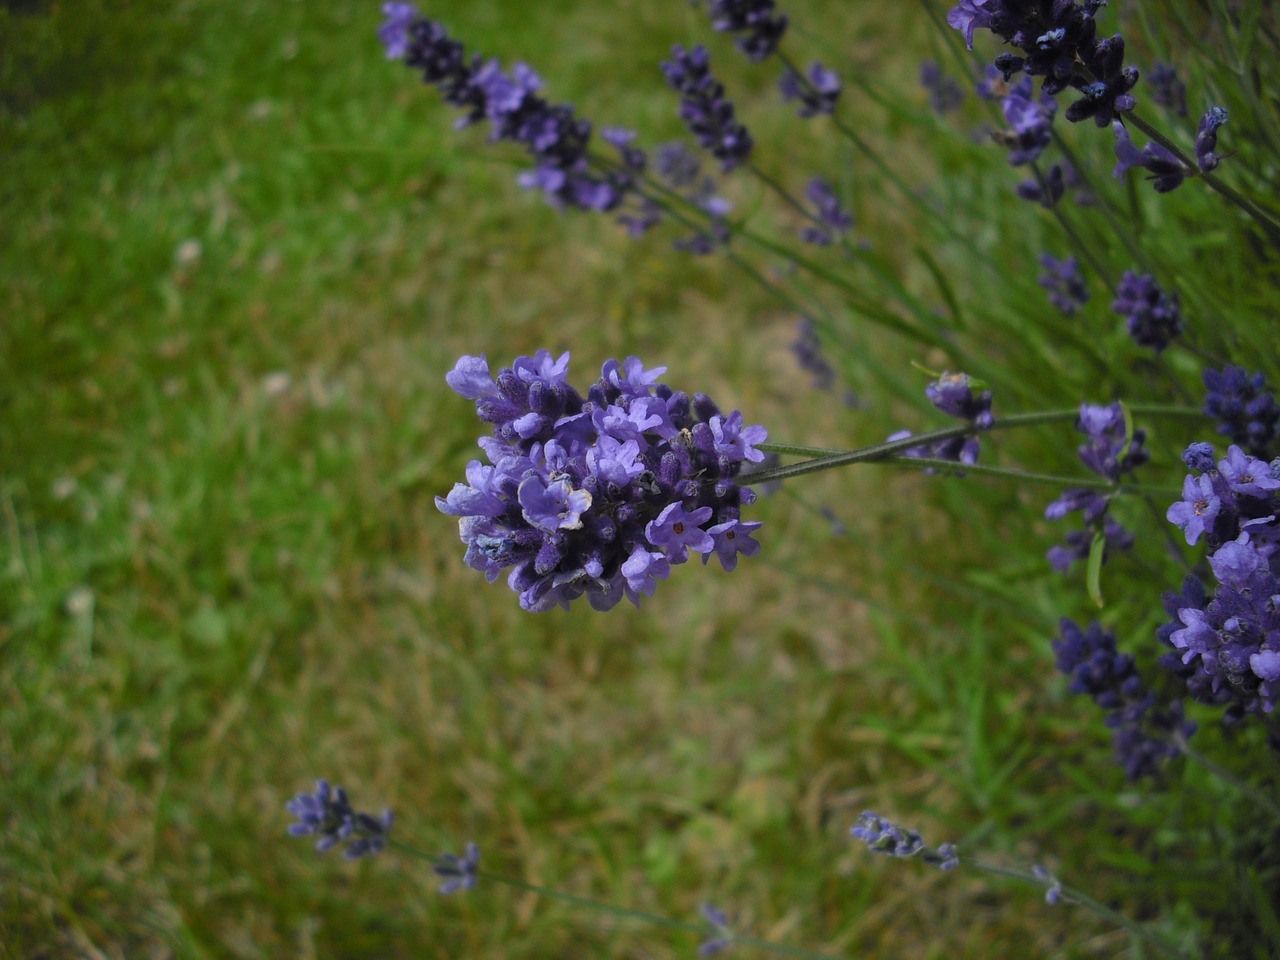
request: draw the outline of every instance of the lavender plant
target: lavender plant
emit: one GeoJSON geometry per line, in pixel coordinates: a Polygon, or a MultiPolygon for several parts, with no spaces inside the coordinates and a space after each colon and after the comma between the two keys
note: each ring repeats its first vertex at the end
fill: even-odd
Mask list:
{"type": "MultiPolygon", "coordinates": [[[[542,81],[529,66],[467,56],[442,25],[403,3],[387,3],[380,37],[389,58],[402,60],[463,114],[460,126],[487,120],[493,141],[517,144],[534,164],[518,178],[564,210],[611,214],[639,243],[664,224],[678,231],[675,250],[719,256],[802,320],[794,353],[821,389],[840,375],[893,389],[925,417],[925,400],[959,425],[893,433],[883,442],[837,448],[779,441],[736,410],[726,416],[706,395],[672,389],[634,357],[604,362],[600,378],[582,394],[567,382],[568,353],[523,355],[493,377],[484,356],[465,355],[445,378],[491,428],[465,478],[435,504],[458,521],[468,564],[492,581],[505,574],[523,609],[542,613],[584,597],[597,612],[646,596],[692,553],[732,571],[740,555],[767,554],[743,510],[757,505],[751,488],[864,463],[943,474],[958,513],[1007,511],[1010,493],[1035,485],[1059,489],[1043,516],[1055,521],[1077,512],[1084,522],[1027,577],[1057,607],[1058,637],[1041,624],[1041,655],[1053,655],[1072,692],[1089,696],[1127,779],[1172,792],[1189,763],[1241,802],[1258,804],[1274,833],[1280,732],[1273,714],[1280,685],[1279,459],[1273,457],[1280,413],[1263,377],[1229,363],[1259,338],[1256,323],[1218,319],[1213,276],[1180,276],[1134,210],[1185,229],[1211,209],[1247,241],[1268,284],[1274,282],[1280,229],[1264,173],[1219,148],[1228,107],[1211,104],[1194,131],[1164,132],[1137,112],[1144,87],[1124,35],[1101,33],[1102,0],[961,0],[944,17],[970,52],[981,30],[1005,44],[976,88],[998,125],[984,161],[1030,173],[1009,191],[1036,204],[974,214],[1035,225],[1035,239],[970,259],[973,276],[952,277],[931,250],[967,241],[936,196],[922,195],[841,111],[847,85],[876,99],[887,96],[868,75],[845,77],[816,59],[807,71],[797,67],[789,18],[771,1],[708,3],[709,27],[730,36],[753,70],[778,68],[781,98],[869,164],[920,218],[914,275],[885,251],[851,242],[855,204],[830,181],[786,159],[772,167],[706,45],[674,46],[661,67],[678,119],[723,179],[708,178],[686,147],[647,150],[632,130],[604,128],[608,152],[592,147],[593,123],[541,97],[542,81]],[[883,337],[882,355],[923,350],[968,373],[936,373],[919,398],[879,361],[853,348],[870,328],[883,337]],[[1243,777],[1188,745],[1193,733],[1220,727],[1213,749],[1229,759],[1239,736],[1266,739],[1266,765],[1243,777]],[[1010,322],[999,301],[1025,280],[1055,307],[1030,324],[1010,322]],[[1073,422],[1085,438],[1075,455],[1092,476],[1018,464],[1018,453],[1036,449],[1052,464],[1070,460],[1060,425],[1073,422]],[[1191,574],[1163,603],[1171,621],[1155,629],[1152,616],[1164,582],[1176,571],[1191,574]],[[1109,292],[1109,308],[1092,304],[1080,264],[1109,292]],[[749,191],[758,203],[741,216],[722,193],[749,191]],[[1142,169],[1154,190],[1138,202],[1127,177],[1142,169]],[[1233,443],[1221,459],[1207,442],[1215,423],[1233,443]],[[1067,612],[1090,606],[1102,614],[1083,630],[1067,612]],[[1103,567],[1107,562],[1122,601],[1104,600],[1103,567]],[[1058,120],[1061,96],[1070,96],[1061,120],[1097,128],[1069,135],[1058,120]],[[1046,575],[1069,573],[1076,560],[1086,563],[1085,583],[1046,575]],[[1047,233],[1069,256],[1037,254],[1047,233]],[[757,211],[768,199],[777,203],[774,223],[757,211]],[[801,461],[765,465],[766,454],[801,461]]],[[[928,848],[919,834],[867,811],[850,830],[875,853],[921,859],[944,870],[968,865],[1041,885],[1047,902],[1083,905],[1169,957],[1185,954],[1154,928],[1061,883],[1043,867],[1010,868],[961,857],[953,843],[928,848]]],[[[390,827],[330,798],[326,787],[294,804],[304,833],[322,833],[322,845],[356,837],[348,856],[378,852],[390,827]]],[[[962,112],[961,98],[934,63],[920,75],[935,114],[962,112]]],[[[476,884],[479,851],[435,860],[448,892],[476,884]]],[[[725,912],[707,905],[704,957],[752,940],[734,934],[725,912]]],[[[1153,71],[1152,102],[1180,115],[1188,91],[1167,66],[1153,71]]],[[[1259,944],[1276,916],[1258,908],[1259,944]]],[[[1271,869],[1259,888],[1274,894],[1280,881],[1271,869]]],[[[951,50],[976,77],[980,64],[951,50]]]]}

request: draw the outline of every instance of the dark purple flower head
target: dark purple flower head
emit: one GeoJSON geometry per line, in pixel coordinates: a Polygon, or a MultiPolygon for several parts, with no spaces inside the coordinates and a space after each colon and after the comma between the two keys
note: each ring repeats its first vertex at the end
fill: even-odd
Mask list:
{"type": "Polygon", "coordinates": [[[1049,301],[1066,315],[1071,316],[1089,300],[1089,292],[1080,269],[1078,259],[1073,256],[1058,260],[1047,253],[1040,256],[1040,262],[1045,271],[1039,275],[1037,283],[1049,291],[1049,301]]]}
{"type": "Polygon", "coordinates": [[[778,88],[786,102],[797,102],[797,114],[802,118],[833,114],[842,89],[842,81],[836,72],[816,61],[811,64],[807,75],[800,75],[788,67],[779,78],[778,88]]]}
{"type": "Polygon", "coordinates": [[[713,29],[738,35],[734,41],[752,62],[759,62],[769,57],[776,49],[786,29],[788,22],[786,15],[775,14],[775,0],[709,0],[708,12],[712,18],[713,29]]]}
{"type": "Polygon", "coordinates": [[[672,48],[671,60],[662,62],[661,67],[669,86],[681,95],[680,118],[701,146],[722,162],[722,169],[727,171],[746,161],[750,155],[754,144],[749,132],[736,120],[733,105],[725,96],[723,87],[710,72],[708,51],[701,44],[689,52],[678,44],[672,48]]]}
{"type": "Polygon", "coordinates": [[[928,93],[930,107],[936,114],[944,115],[958,108],[964,101],[964,90],[956,80],[943,72],[941,67],[936,61],[926,61],[921,64],[920,73],[920,83],[928,93]]]}
{"type": "Polygon", "coordinates": [[[1187,113],[1186,86],[1180,79],[1176,70],[1171,64],[1156,63],[1147,76],[1146,84],[1151,94],[1151,98],[1156,104],[1172,110],[1179,116],[1185,117],[1187,113]]]}
{"type": "Polygon", "coordinates": [[[436,858],[432,866],[433,872],[443,880],[437,891],[444,895],[450,895],[457,892],[473,890],[477,881],[480,853],[479,847],[473,842],[468,842],[463,857],[452,854],[443,854],[436,858]]]}
{"type": "Polygon", "coordinates": [[[989,430],[995,421],[990,411],[993,399],[992,392],[964,373],[954,373],[944,372],[939,378],[926,387],[926,396],[937,409],[955,418],[970,421],[977,430],[989,430]]]}
{"type": "Polygon", "coordinates": [[[383,850],[393,822],[392,811],[386,810],[380,818],[354,809],[342,787],[331,787],[327,780],[319,779],[314,794],[301,794],[285,805],[286,809],[296,817],[298,822],[290,825],[288,831],[292,836],[320,835],[315,847],[318,852],[325,852],[342,843],[347,843],[344,855],[348,860],[373,855],[383,850]]]}
{"type": "Polygon", "coordinates": [[[543,611],[584,596],[595,609],[609,609],[625,597],[636,604],[693,551],[707,560],[714,553],[730,571],[741,554],[753,555],[761,546],[750,535],[761,524],[741,522],[739,509],[755,498],[737,479],[744,466],[763,460],[764,427],[746,426],[738,410],[726,416],[701,393],[692,398],[657,381],[664,368],[647,369],[636,357],[607,361],[584,399],[566,380],[569,356],[540,351],[491,376],[484,358],[463,357],[446,379],[457,392],[475,401],[478,415],[493,428],[480,442],[490,462],[471,461],[465,481],[435,503],[442,512],[457,517],[468,564],[492,582],[504,574],[526,610],[543,611]]]}
{"type": "Polygon", "coordinates": [[[1188,171],[1186,167],[1171,153],[1158,143],[1150,142],[1140,150],[1135,147],[1127,130],[1123,124],[1117,121],[1111,125],[1116,138],[1115,151],[1118,162],[1113,171],[1113,177],[1121,177],[1133,167],[1141,167],[1150,171],[1155,191],[1160,193],[1169,192],[1181,185],[1188,171]]]}
{"type": "Polygon", "coordinates": [[[1087,442],[1078,449],[1083,464],[1097,474],[1113,482],[1118,482],[1121,477],[1147,462],[1149,455],[1144,448],[1146,433],[1141,429],[1135,429],[1131,437],[1126,432],[1126,419],[1124,409],[1118,402],[1105,406],[1083,404],[1076,428],[1087,435],[1087,442]]]}
{"type": "Polygon", "coordinates": [[[1203,378],[1207,391],[1204,407],[1205,414],[1219,421],[1218,432],[1254,456],[1265,458],[1275,455],[1276,440],[1280,433],[1280,408],[1262,373],[1247,374],[1244,369],[1233,365],[1228,365],[1221,370],[1205,369],[1203,378]]]}
{"type": "Polygon", "coordinates": [[[1195,143],[1195,156],[1201,173],[1211,171],[1217,167],[1221,159],[1216,152],[1218,131],[1228,120],[1228,113],[1225,108],[1218,106],[1211,106],[1201,119],[1198,128],[1195,143]]]}
{"type": "Polygon", "coordinates": [[[1180,334],[1183,328],[1180,312],[1180,303],[1177,294],[1164,292],[1151,275],[1137,275],[1127,270],[1119,281],[1112,309],[1126,319],[1127,330],[1136,343],[1160,352],[1180,334]]]}
{"type": "Polygon", "coordinates": [[[1112,729],[1117,761],[1124,767],[1130,780],[1156,775],[1163,763],[1182,752],[1179,744],[1194,733],[1195,725],[1183,719],[1181,703],[1176,701],[1158,710],[1157,701],[1137,671],[1132,657],[1117,650],[1114,635],[1094,621],[1085,632],[1069,619],[1063,618],[1060,624],[1060,638],[1052,643],[1059,670],[1070,677],[1070,691],[1087,695],[1106,712],[1105,724],[1112,729]]]}

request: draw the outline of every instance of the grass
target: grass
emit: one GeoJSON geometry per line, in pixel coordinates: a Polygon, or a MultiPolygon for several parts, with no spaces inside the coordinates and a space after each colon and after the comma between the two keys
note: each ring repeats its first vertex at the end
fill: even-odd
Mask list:
{"type": "MultiPolygon", "coordinates": [[[[828,343],[864,404],[854,411],[811,391],[786,352],[795,318],[719,262],[673,258],[661,237],[632,242],[606,220],[558,214],[513,187],[514,166],[477,131],[454,133],[448,111],[378,50],[376,4],[16,3],[0,11],[0,281],[7,319],[0,331],[0,498],[4,551],[0,597],[0,955],[7,957],[690,956],[697,940],[495,886],[445,900],[422,863],[390,856],[351,865],[285,836],[284,801],[322,775],[349,787],[359,807],[396,809],[400,839],[433,851],[481,843],[486,870],[686,920],[710,899],[756,936],[848,956],[1116,956],[1128,941],[1104,924],[1040,904],[1037,891],[872,860],[846,834],[866,806],[1010,862],[1046,862],[1098,896],[1189,941],[1236,923],[1233,890],[1273,891],[1266,829],[1250,833],[1243,801],[1193,766],[1176,766],[1169,790],[1125,788],[1095,714],[1054,681],[1048,639],[1081,590],[1044,572],[1041,553],[1060,534],[1037,519],[1052,490],[923,479],[881,466],[818,478],[759,505],[768,549],[731,575],[685,567],[643,609],[530,615],[464,567],[454,525],[433,507],[474,452],[475,423],[442,376],[463,352],[505,363],[519,353],[572,348],[579,381],[606,357],[636,354],[788,440],[850,446],[933,425],[905,362],[977,361],[1009,410],[1109,396],[1131,383],[1194,385],[1198,364],[1184,353],[1155,368],[1105,324],[1105,293],[1076,340],[1027,324],[1025,305],[1043,301],[1031,272],[1003,269],[1062,236],[1050,218],[1007,201],[1011,174],[982,146],[915,107],[885,111],[866,93],[854,114],[903,179],[945,209],[985,211],[971,250],[940,242],[862,159],[772,107],[771,77],[715,47],[760,143],[786,143],[764,163],[792,185],[829,164],[844,164],[860,228],[923,304],[947,300],[918,254],[930,253],[961,311],[941,350],[906,342],[848,317],[829,295],[828,343]],[[834,508],[848,532],[835,536],[820,507],[834,508]]],[[[705,40],[704,14],[683,5],[485,2],[431,8],[471,49],[535,63],[553,94],[603,122],[632,122],[651,144],[680,132],[654,66],[673,43],[705,40]]],[[[786,5],[816,51],[851,59],[880,90],[914,91],[916,64],[940,41],[918,9],[837,9],[815,2],[786,5]]],[[[1215,200],[1188,189],[1161,206],[1136,193],[1122,234],[1168,271],[1243,240],[1233,221],[1183,243],[1173,228],[1211,218],[1215,200]]],[[[1233,299],[1233,334],[1198,327],[1204,348],[1267,357],[1274,286],[1229,263],[1221,275],[1183,274],[1188,313],[1233,299]]],[[[1140,567],[1108,576],[1131,638],[1161,621],[1140,567]]],[[[1052,438],[1011,439],[994,457],[1071,472],[1074,442],[1065,428],[1052,438]]],[[[1109,257],[1124,241],[1075,210],[1079,229],[1109,257]]],[[[1231,754],[1234,770],[1270,761],[1250,734],[1231,754]]],[[[1176,456],[1182,434],[1158,423],[1152,445],[1176,456]]],[[[740,206],[761,201],[753,186],[737,185],[740,206]]],[[[1143,562],[1169,565],[1157,542],[1143,562]]]]}

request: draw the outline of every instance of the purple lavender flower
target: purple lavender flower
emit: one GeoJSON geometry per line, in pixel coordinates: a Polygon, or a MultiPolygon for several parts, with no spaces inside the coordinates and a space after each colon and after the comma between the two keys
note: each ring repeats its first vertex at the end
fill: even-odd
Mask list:
{"type": "MultiPolygon", "coordinates": [[[[945,372],[926,387],[926,396],[936,408],[949,415],[969,422],[976,432],[986,431],[993,425],[994,419],[990,411],[993,395],[983,384],[966,374],[945,372]]],[[[980,452],[980,439],[976,434],[948,439],[904,450],[901,455],[906,457],[936,459],[972,464],[977,462],[980,452]]],[[[887,437],[890,441],[908,438],[912,433],[904,429],[887,437]]],[[[930,467],[925,469],[925,474],[936,473],[935,469],[930,467]]]]}
{"type": "Polygon", "coordinates": [[[1151,98],[1156,104],[1174,111],[1176,115],[1184,118],[1187,114],[1186,88],[1173,65],[1164,63],[1155,63],[1147,78],[1147,87],[1151,93],[1151,98]]]}
{"type": "Polygon", "coordinates": [[[929,94],[929,105],[935,114],[944,115],[958,108],[964,101],[964,90],[956,80],[943,72],[941,67],[936,61],[926,61],[921,64],[919,77],[921,84],[929,94]]]}
{"type": "Polygon", "coordinates": [[[1183,330],[1179,298],[1175,293],[1166,293],[1149,274],[1139,276],[1127,270],[1121,277],[1112,306],[1113,310],[1125,318],[1129,334],[1139,345],[1149,347],[1159,352],[1169,345],[1183,330]]]}
{"type": "MultiPolygon", "coordinates": [[[[1172,619],[1157,631],[1157,638],[1172,649],[1160,663],[1185,681],[1194,700],[1225,707],[1224,723],[1237,723],[1248,713],[1270,714],[1280,698],[1280,613],[1276,601],[1280,589],[1280,462],[1265,463],[1233,445],[1214,468],[1185,480],[1183,498],[1169,507],[1168,519],[1184,530],[1188,544],[1204,539],[1209,549],[1208,561],[1217,585],[1212,598],[1196,578],[1188,577],[1181,594],[1165,595],[1165,607],[1172,619]]],[[[1202,464],[1200,453],[1189,450],[1186,459],[1202,464]]]]}
{"type": "Polygon", "coordinates": [[[1156,696],[1149,691],[1136,669],[1133,657],[1117,651],[1114,635],[1095,622],[1084,632],[1071,619],[1063,618],[1060,625],[1060,639],[1053,643],[1059,670],[1071,678],[1070,689],[1073,693],[1087,694],[1106,711],[1105,724],[1112,729],[1117,761],[1124,767],[1130,780],[1157,775],[1163,762],[1181,753],[1179,743],[1194,734],[1195,724],[1184,719],[1180,701],[1158,710],[1156,696]]]}
{"type": "Polygon", "coordinates": [[[710,0],[708,11],[712,19],[712,26],[716,31],[736,34],[735,43],[752,62],[760,62],[774,53],[786,29],[788,21],[786,16],[774,13],[775,5],[774,0],[710,0]]]}
{"type": "Polygon", "coordinates": [[[935,848],[927,847],[918,831],[905,829],[871,811],[864,811],[850,831],[853,836],[865,843],[871,852],[898,858],[907,858],[920,855],[923,861],[945,872],[955,868],[961,862],[954,843],[946,842],[935,848]]]}
{"type": "MultiPolygon", "coordinates": [[[[487,119],[491,126],[491,139],[521,144],[529,155],[534,167],[519,174],[518,181],[523,187],[540,189],[553,205],[600,211],[616,210],[635,193],[636,178],[643,165],[643,154],[633,147],[624,153],[623,167],[596,174],[590,169],[587,157],[592,124],[576,117],[568,105],[551,105],[536,94],[543,84],[531,68],[520,63],[508,74],[498,61],[477,56],[468,57],[462,44],[450,38],[441,23],[417,15],[415,8],[409,3],[387,3],[383,7],[385,19],[378,33],[390,59],[399,59],[422,74],[424,81],[436,86],[447,103],[464,111],[459,127],[487,119]]],[[[641,220],[633,214],[630,227],[641,220]]]]}
{"type": "Polygon", "coordinates": [[[815,215],[821,226],[809,226],[802,229],[800,234],[803,241],[820,246],[826,246],[834,243],[853,226],[853,216],[841,203],[831,184],[817,177],[810,179],[806,189],[806,197],[814,205],[815,215]]]}
{"type": "Polygon", "coordinates": [[[1020,198],[1029,202],[1035,202],[1046,208],[1051,208],[1061,199],[1065,192],[1064,170],[1061,164],[1054,163],[1049,169],[1047,173],[1034,179],[1023,181],[1015,187],[1015,191],[1020,198]]]}
{"type": "MultiPolygon", "coordinates": [[[[798,321],[796,339],[791,343],[790,348],[800,368],[810,374],[814,390],[830,390],[835,384],[836,372],[825,356],[815,326],[810,318],[804,317],[798,321]]],[[[846,391],[846,405],[855,406],[857,401],[850,392],[846,391]]]]}
{"type": "MultiPolygon", "coordinates": [[[[1093,472],[1114,484],[1146,462],[1150,458],[1144,447],[1146,432],[1139,428],[1128,434],[1124,409],[1118,402],[1107,406],[1082,404],[1076,428],[1086,435],[1086,442],[1077,449],[1083,464],[1093,472]]],[[[1133,537],[1119,524],[1107,516],[1111,496],[1089,488],[1069,488],[1046,507],[1045,518],[1052,520],[1061,519],[1071,513],[1081,513],[1085,530],[1068,534],[1065,544],[1050,549],[1048,560],[1055,570],[1065,573],[1074,560],[1087,557],[1094,538],[1101,533],[1104,539],[1104,559],[1112,551],[1128,549],[1133,545],[1133,537]]]]}
{"type": "Polygon", "coordinates": [[[1061,882],[1043,866],[1033,864],[1030,869],[1033,875],[1046,884],[1045,902],[1050,905],[1057,905],[1062,901],[1063,891],[1061,882]]]}
{"type": "Polygon", "coordinates": [[[344,857],[351,859],[374,855],[384,849],[393,821],[393,813],[387,809],[380,818],[354,810],[344,789],[340,787],[331,787],[327,780],[319,779],[314,794],[300,794],[286,804],[286,810],[298,818],[298,822],[290,825],[287,832],[294,836],[318,834],[320,838],[315,845],[316,851],[323,853],[345,841],[344,857]]]}
{"type": "Polygon", "coordinates": [[[1130,135],[1123,124],[1117,121],[1111,125],[1116,138],[1115,151],[1118,162],[1113,171],[1113,177],[1119,178],[1134,167],[1141,167],[1151,171],[1154,189],[1160,193],[1170,192],[1182,184],[1188,171],[1184,164],[1157,142],[1149,142],[1140,151],[1133,145],[1130,135]]]}
{"type": "Polygon", "coordinates": [[[450,895],[456,892],[473,890],[477,881],[480,853],[479,847],[473,842],[468,842],[463,856],[445,853],[437,857],[432,866],[432,871],[444,881],[438,888],[438,892],[444,895],[450,895]]]}
{"type": "Polygon", "coordinates": [[[1025,3],[1020,0],[963,0],[947,14],[948,25],[962,32],[971,50],[975,30],[988,29],[1019,51],[997,55],[994,63],[1006,80],[1019,72],[1042,77],[1042,93],[1054,95],[1071,86],[1083,95],[1067,108],[1066,119],[1073,123],[1092,118],[1100,128],[1137,104],[1130,92],[1138,80],[1138,70],[1124,66],[1124,40],[1119,35],[1098,39],[1094,15],[1106,0],[1058,0],[1052,3],[1025,3]]]}
{"type": "Polygon", "coordinates": [[[725,951],[731,946],[733,939],[733,933],[726,914],[710,903],[705,903],[700,906],[700,913],[710,928],[710,933],[698,947],[698,957],[706,957],[717,956],[725,951]]]}
{"type": "Polygon", "coordinates": [[[754,145],[749,132],[736,119],[732,102],[724,97],[724,88],[712,75],[709,68],[709,53],[701,44],[689,52],[678,44],[672,48],[672,59],[660,64],[669,86],[681,95],[680,117],[701,146],[721,161],[723,171],[728,171],[747,160],[754,145]]]}
{"type": "Polygon", "coordinates": [[[1274,455],[1274,447],[1280,432],[1280,408],[1262,373],[1247,374],[1243,368],[1228,364],[1221,371],[1206,368],[1202,378],[1207,389],[1204,410],[1207,415],[1219,421],[1218,432],[1253,455],[1264,458],[1274,455]]]}
{"type": "Polygon", "coordinates": [[[1200,171],[1206,173],[1213,170],[1219,165],[1221,158],[1216,152],[1218,130],[1228,121],[1228,113],[1225,108],[1218,106],[1211,106],[1201,119],[1198,128],[1195,143],[1195,155],[1200,171]]]}
{"type": "Polygon", "coordinates": [[[1009,164],[1016,166],[1034,162],[1051,142],[1051,128],[1057,105],[1054,96],[1042,93],[1038,99],[1032,99],[1032,83],[1030,77],[1025,77],[1001,99],[1001,108],[1011,130],[997,135],[996,139],[1010,149],[1009,164]]]}
{"type": "Polygon", "coordinates": [[[1078,259],[1073,256],[1059,260],[1046,253],[1041,255],[1040,262],[1045,271],[1038,278],[1038,284],[1049,291],[1049,301],[1066,315],[1071,316],[1089,300],[1089,292],[1079,267],[1078,259]]]}
{"type": "Polygon", "coordinates": [[[779,90],[785,102],[797,102],[797,115],[805,119],[823,115],[831,115],[834,111],[842,89],[842,81],[836,72],[816,61],[811,64],[807,75],[801,75],[789,68],[784,71],[779,80],[779,90]]]}
{"type": "Polygon", "coordinates": [[[754,555],[761,547],[750,535],[761,524],[741,522],[740,508],[754,501],[754,493],[737,482],[743,467],[765,457],[756,447],[767,435],[763,427],[746,425],[738,410],[725,416],[707,396],[683,394],[657,381],[665,368],[646,369],[636,357],[608,361],[584,399],[567,381],[568,356],[540,351],[491,376],[484,358],[463,357],[446,379],[462,396],[475,401],[479,417],[492,426],[492,435],[479,440],[490,463],[470,462],[463,482],[435,503],[442,512],[457,517],[468,564],[492,582],[505,573],[523,608],[540,612],[584,596],[595,609],[609,609],[625,597],[638,605],[692,549],[707,561],[713,553],[732,571],[740,554],[754,555]]]}

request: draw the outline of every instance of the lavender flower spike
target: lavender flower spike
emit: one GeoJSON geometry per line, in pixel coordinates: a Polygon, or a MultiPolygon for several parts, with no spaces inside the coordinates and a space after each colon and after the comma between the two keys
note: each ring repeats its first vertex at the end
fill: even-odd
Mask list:
{"type": "Polygon", "coordinates": [[[904,829],[871,811],[865,811],[860,815],[856,824],[849,830],[852,835],[865,843],[871,852],[899,858],[908,858],[920,854],[923,861],[944,871],[949,871],[959,865],[960,859],[954,843],[946,842],[933,849],[926,846],[918,831],[904,829]]]}
{"type": "Polygon", "coordinates": [[[755,501],[754,492],[738,483],[744,466],[764,459],[758,448],[768,434],[762,426],[746,425],[739,410],[726,415],[705,395],[688,396],[658,381],[664,367],[647,369],[637,357],[607,361],[585,397],[568,382],[569,355],[541,351],[491,375],[484,358],[463,357],[446,378],[456,392],[475,402],[477,414],[493,431],[479,441],[489,463],[473,460],[466,469],[466,480],[435,501],[441,512],[459,518],[459,536],[466,545],[465,562],[492,582],[504,575],[525,610],[541,612],[585,596],[594,609],[607,610],[625,598],[637,604],[694,551],[706,561],[714,552],[726,570],[733,570],[739,554],[752,555],[761,547],[750,535],[760,524],[741,521],[741,508],[755,501]]]}
{"type": "Polygon", "coordinates": [[[727,171],[746,161],[755,145],[747,129],[735,119],[733,103],[724,97],[724,88],[710,72],[708,51],[701,44],[689,52],[677,44],[672,50],[672,59],[660,64],[669,86],[681,95],[680,117],[701,146],[722,162],[722,169],[727,171]]]}
{"type": "Polygon", "coordinates": [[[474,889],[477,881],[480,853],[479,847],[473,842],[467,842],[464,857],[451,854],[442,854],[433,862],[432,871],[444,881],[437,891],[444,895],[450,895],[456,892],[474,889]]]}
{"type": "Polygon", "coordinates": [[[712,18],[713,30],[738,34],[735,43],[752,62],[759,62],[771,56],[776,49],[788,25],[787,16],[774,14],[775,0],[710,0],[708,11],[712,18]]]}
{"type": "Polygon", "coordinates": [[[1166,293],[1149,273],[1139,276],[1127,270],[1119,281],[1112,309],[1125,318],[1128,331],[1135,342],[1159,352],[1169,345],[1183,330],[1179,299],[1176,293],[1166,293]]]}
{"type": "Polygon", "coordinates": [[[778,87],[785,102],[798,101],[797,115],[803,119],[833,114],[842,89],[842,81],[836,72],[816,61],[811,64],[807,75],[801,75],[789,68],[780,76],[778,87]]]}
{"type": "Polygon", "coordinates": [[[348,843],[343,855],[349,860],[376,854],[384,848],[393,822],[393,813],[387,809],[380,818],[354,809],[342,787],[331,787],[327,780],[319,779],[314,794],[301,794],[285,805],[286,809],[298,818],[298,822],[290,825],[288,831],[292,836],[320,835],[314,849],[323,853],[342,843],[348,843]]]}
{"type": "Polygon", "coordinates": [[[1217,144],[1217,132],[1228,120],[1228,113],[1225,108],[1218,106],[1211,106],[1200,121],[1195,142],[1195,155],[1200,171],[1205,174],[1216,168],[1220,162],[1220,156],[1215,152],[1217,144]]]}

